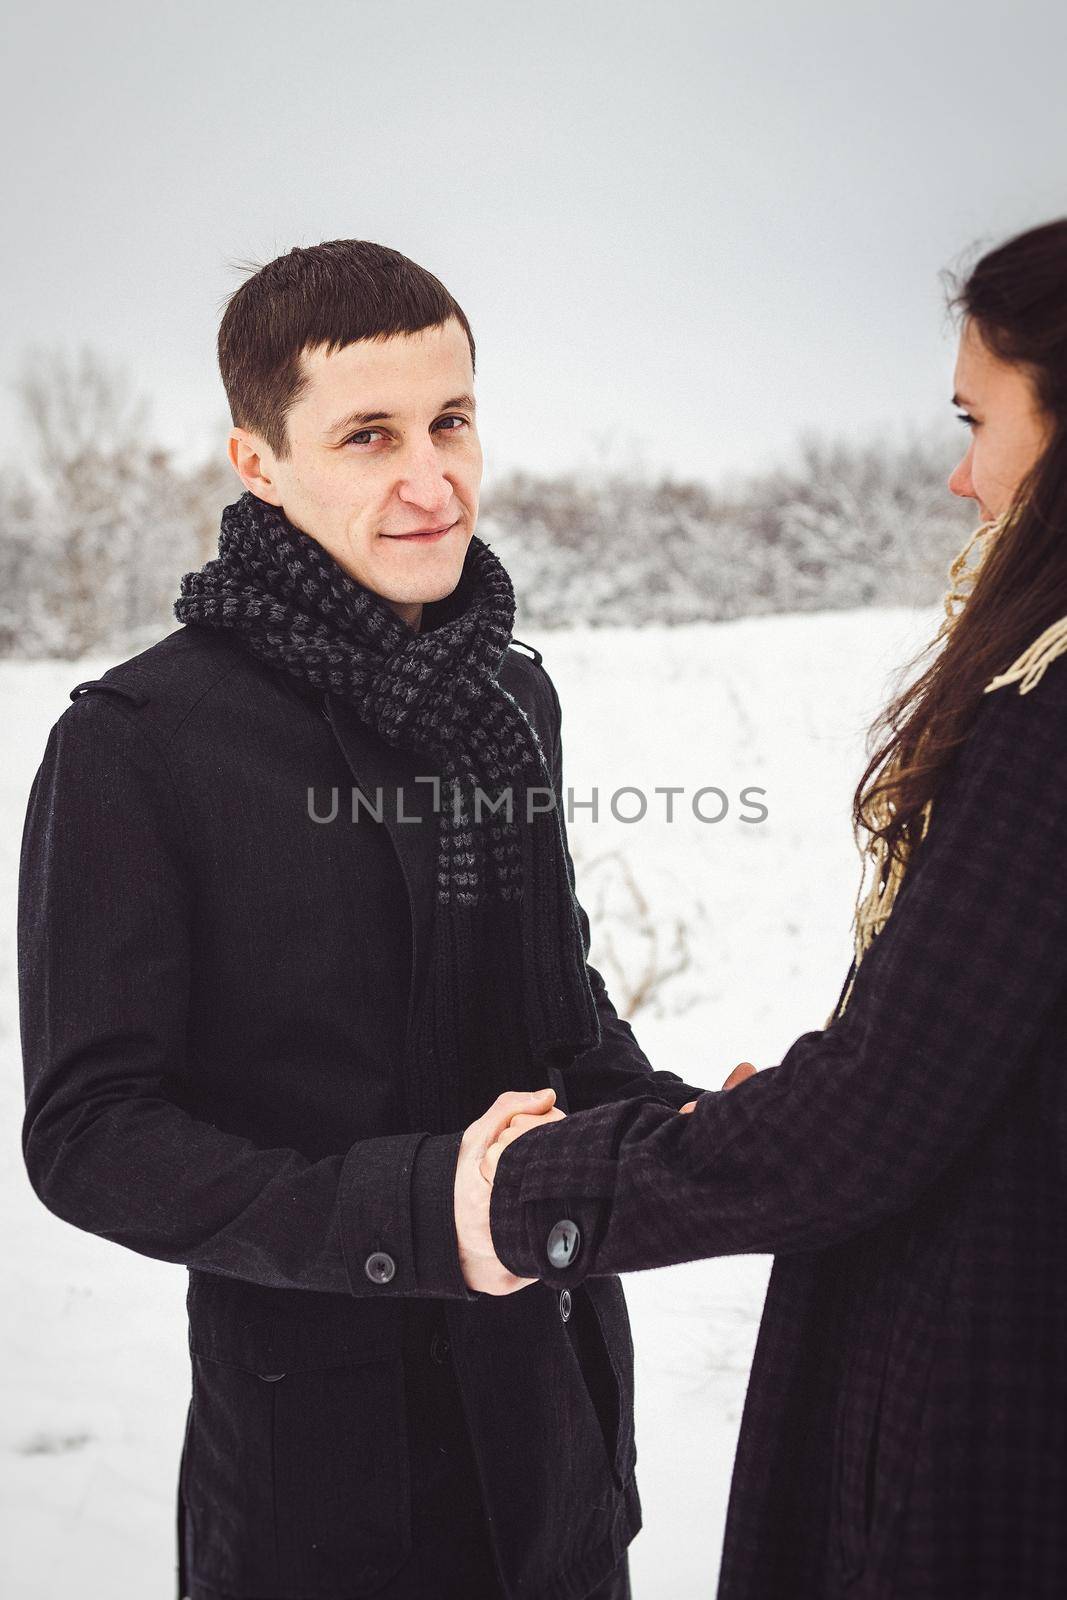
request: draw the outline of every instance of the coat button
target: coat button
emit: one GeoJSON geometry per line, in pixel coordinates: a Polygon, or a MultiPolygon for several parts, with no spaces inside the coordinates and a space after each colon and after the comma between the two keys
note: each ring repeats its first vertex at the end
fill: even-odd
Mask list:
{"type": "Polygon", "coordinates": [[[395,1276],[396,1266],[394,1259],[387,1253],[379,1251],[371,1254],[367,1259],[365,1265],[365,1271],[368,1278],[377,1283],[387,1283],[395,1276]]]}
{"type": "Polygon", "coordinates": [[[438,1364],[443,1364],[451,1347],[449,1339],[439,1332],[435,1332],[431,1344],[431,1357],[438,1364]]]}
{"type": "Polygon", "coordinates": [[[580,1245],[580,1231],[576,1223],[569,1219],[562,1219],[554,1225],[548,1236],[547,1251],[549,1262],[553,1267],[564,1268],[570,1265],[577,1255],[580,1245]]]}
{"type": "Polygon", "coordinates": [[[559,1302],[559,1307],[561,1318],[564,1323],[568,1320],[571,1314],[572,1304],[570,1291],[566,1289],[561,1291],[559,1302]]]}

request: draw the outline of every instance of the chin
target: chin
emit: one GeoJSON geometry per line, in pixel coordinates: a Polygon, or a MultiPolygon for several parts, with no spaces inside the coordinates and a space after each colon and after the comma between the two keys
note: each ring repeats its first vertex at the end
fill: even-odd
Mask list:
{"type": "Polygon", "coordinates": [[[380,597],[394,604],[427,604],[444,599],[451,595],[458,585],[462,569],[452,572],[428,575],[424,581],[392,582],[384,579],[380,584],[372,585],[380,597]]]}
{"type": "Polygon", "coordinates": [[[453,593],[459,581],[458,574],[454,581],[445,583],[425,586],[405,597],[406,603],[413,603],[425,605],[445,599],[453,593]]]}
{"type": "Polygon", "coordinates": [[[421,551],[420,571],[398,572],[394,569],[380,574],[381,583],[373,585],[381,595],[395,603],[412,604],[426,604],[449,597],[457,586],[463,573],[466,545],[461,556],[451,551],[446,559],[432,558],[439,553],[431,550],[421,551]]]}

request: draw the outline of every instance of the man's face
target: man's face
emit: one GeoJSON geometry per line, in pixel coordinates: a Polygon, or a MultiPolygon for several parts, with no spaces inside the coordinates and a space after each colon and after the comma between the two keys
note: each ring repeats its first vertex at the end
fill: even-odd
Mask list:
{"type": "Polygon", "coordinates": [[[477,518],[483,455],[476,428],[471,352],[462,326],[452,318],[443,325],[378,341],[361,341],[326,356],[322,345],[302,355],[308,386],[287,415],[290,458],[279,461],[262,439],[239,428],[230,433],[230,459],[246,487],[269,503],[281,507],[292,523],[318,541],[352,577],[385,599],[403,619],[418,628],[423,604],[450,595],[457,585],[477,518]]]}

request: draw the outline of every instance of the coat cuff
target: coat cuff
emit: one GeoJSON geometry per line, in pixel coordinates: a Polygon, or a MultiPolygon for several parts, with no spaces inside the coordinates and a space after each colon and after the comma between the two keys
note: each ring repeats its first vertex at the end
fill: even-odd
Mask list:
{"type": "MultiPolygon", "coordinates": [[[[595,1271],[596,1250],[609,1221],[617,1164],[606,1155],[600,1158],[590,1150],[579,1154],[573,1127],[566,1121],[531,1129],[503,1149],[497,1166],[490,1198],[490,1232],[498,1259],[510,1271],[522,1277],[537,1278],[557,1288],[572,1288],[595,1271]],[[551,1136],[566,1130],[568,1145],[575,1143],[574,1160],[551,1136]],[[563,1263],[561,1244],[576,1237],[576,1242],[563,1263]]],[[[582,1123],[594,1113],[583,1113],[582,1123]]]]}
{"type": "Polygon", "coordinates": [[[342,1169],[340,1214],[343,1250],[351,1292],[357,1296],[478,1299],[479,1295],[469,1289],[460,1271],[453,1205],[455,1175],[462,1132],[434,1135],[418,1132],[360,1140],[350,1149],[342,1169]]]}
{"type": "Polygon", "coordinates": [[[677,1110],[691,1101],[696,1100],[709,1091],[705,1088],[700,1088],[681,1082],[659,1081],[654,1078],[645,1097],[672,1106],[677,1110]]]}
{"type": "Polygon", "coordinates": [[[470,1289],[462,1275],[455,1222],[454,1193],[459,1153],[463,1132],[425,1136],[416,1154],[412,1184],[412,1208],[416,1275],[421,1295],[476,1300],[483,1297],[470,1289]]]}

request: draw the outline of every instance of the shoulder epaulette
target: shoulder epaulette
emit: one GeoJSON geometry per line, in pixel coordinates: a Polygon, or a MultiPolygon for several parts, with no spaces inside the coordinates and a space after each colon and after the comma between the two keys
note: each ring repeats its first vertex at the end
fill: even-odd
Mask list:
{"type": "Polygon", "coordinates": [[[511,643],[512,647],[518,647],[524,650],[529,651],[536,664],[542,665],[542,654],[533,647],[518,639],[512,638],[511,643]]]}
{"type": "Polygon", "coordinates": [[[100,690],[119,694],[139,706],[148,702],[149,696],[128,686],[98,678],[94,680],[86,680],[74,687],[70,692],[69,697],[72,701],[79,697],[82,693],[94,690],[100,690]]]}

